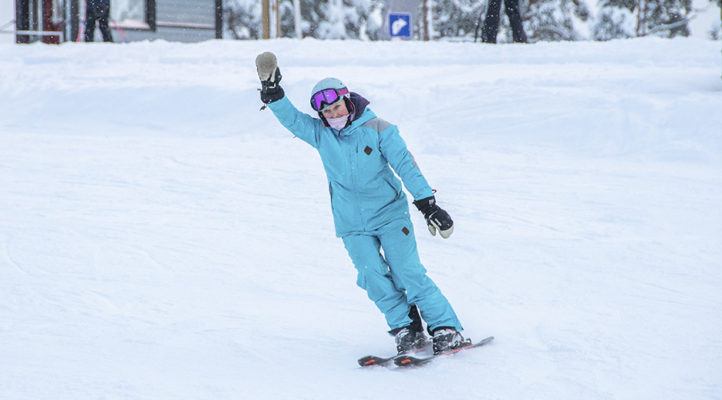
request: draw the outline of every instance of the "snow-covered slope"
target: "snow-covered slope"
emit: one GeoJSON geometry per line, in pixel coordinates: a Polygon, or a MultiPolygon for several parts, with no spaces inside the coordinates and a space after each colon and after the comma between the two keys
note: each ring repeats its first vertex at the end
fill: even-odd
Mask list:
{"type": "Polygon", "coordinates": [[[304,41],[100,44],[0,46],[0,398],[5,399],[602,399],[719,399],[722,395],[722,137],[722,90],[719,43],[700,39],[650,40],[495,46],[445,43],[377,43],[304,41]],[[394,352],[383,318],[355,285],[355,272],[333,230],[325,177],[315,151],[283,129],[268,110],[260,112],[253,58],[266,49],[278,54],[287,95],[307,113],[310,87],[324,76],[336,76],[370,99],[373,111],[398,126],[442,204],[456,221],[456,231],[448,241],[427,234],[420,215],[413,214],[423,263],[455,307],[470,337],[497,336],[492,345],[412,370],[360,369],[354,360],[364,354],[394,352]]]}

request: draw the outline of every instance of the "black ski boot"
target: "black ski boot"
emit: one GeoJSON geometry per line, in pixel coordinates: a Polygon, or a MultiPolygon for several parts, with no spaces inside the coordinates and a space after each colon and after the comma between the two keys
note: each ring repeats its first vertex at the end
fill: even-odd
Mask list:
{"type": "Polygon", "coordinates": [[[421,349],[426,346],[427,338],[424,332],[422,321],[416,305],[412,305],[408,315],[412,322],[411,324],[405,327],[395,329],[389,332],[390,334],[394,335],[397,348],[398,354],[407,354],[421,349]]]}
{"type": "Polygon", "coordinates": [[[398,354],[400,355],[414,352],[421,349],[425,346],[427,341],[426,336],[423,331],[417,331],[413,330],[409,327],[405,327],[398,330],[395,335],[395,341],[398,354]]]}
{"type": "Polygon", "coordinates": [[[464,338],[455,328],[449,327],[438,327],[433,332],[433,350],[435,355],[447,352],[464,346],[471,343],[470,341],[464,338]]]}

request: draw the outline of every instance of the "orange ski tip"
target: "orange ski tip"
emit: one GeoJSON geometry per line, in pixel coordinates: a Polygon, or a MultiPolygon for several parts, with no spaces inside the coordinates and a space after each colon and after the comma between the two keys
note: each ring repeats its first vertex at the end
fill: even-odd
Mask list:
{"type": "Polygon", "coordinates": [[[371,360],[367,360],[365,363],[365,365],[368,365],[373,364],[377,361],[374,359],[369,359],[371,360]]]}
{"type": "Polygon", "coordinates": [[[411,362],[411,360],[407,359],[405,359],[400,362],[403,364],[407,364],[411,362]]]}

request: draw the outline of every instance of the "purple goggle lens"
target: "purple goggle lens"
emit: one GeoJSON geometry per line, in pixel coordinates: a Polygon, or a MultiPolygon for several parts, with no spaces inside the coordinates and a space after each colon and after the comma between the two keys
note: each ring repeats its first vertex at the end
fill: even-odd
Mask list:
{"type": "Polygon", "coordinates": [[[311,99],[311,104],[312,108],[316,111],[321,111],[324,105],[329,105],[334,103],[339,100],[339,98],[350,93],[347,88],[335,89],[331,88],[319,91],[314,94],[311,99]]]}

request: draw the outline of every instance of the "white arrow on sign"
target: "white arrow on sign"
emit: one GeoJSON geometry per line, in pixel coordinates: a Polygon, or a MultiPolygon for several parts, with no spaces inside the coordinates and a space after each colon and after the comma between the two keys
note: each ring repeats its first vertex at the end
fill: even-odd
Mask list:
{"type": "Polygon", "coordinates": [[[398,35],[398,34],[407,24],[406,20],[402,18],[398,18],[400,19],[396,19],[392,24],[392,27],[391,27],[393,35],[398,35]]]}

